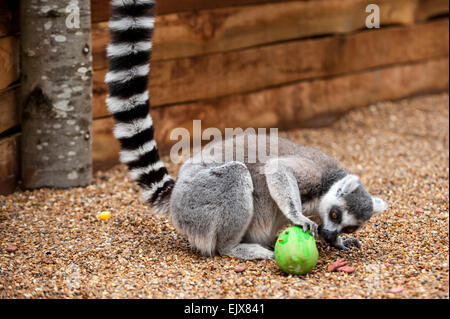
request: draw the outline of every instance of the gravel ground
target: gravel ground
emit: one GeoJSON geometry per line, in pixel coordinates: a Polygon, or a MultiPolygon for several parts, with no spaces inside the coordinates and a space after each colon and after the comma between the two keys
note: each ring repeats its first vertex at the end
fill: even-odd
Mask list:
{"type": "Polygon", "coordinates": [[[27,191],[0,198],[0,298],[7,298],[298,298],[449,298],[448,240],[449,196],[449,99],[447,94],[416,98],[395,103],[382,103],[350,113],[329,128],[321,129],[296,130],[281,134],[298,142],[316,146],[337,158],[346,167],[360,176],[370,192],[387,200],[391,208],[383,214],[373,218],[367,226],[355,235],[364,243],[362,249],[343,252],[319,244],[320,263],[309,275],[299,277],[282,274],[274,261],[253,261],[245,262],[229,257],[204,258],[192,252],[187,242],[180,237],[169,223],[150,214],[147,206],[141,204],[138,199],[138,189],[126,176],[126,170],[122,165],[105,172],[97,172],[94,184],[85,189],[27,191]],[[327,264],[345,257],[356,270],[352,275],[339,272],[327,273],[327,264]],[[105,222],[98,219],[97,214],[105,210],[111,210],[111,219],[105,222]],[[235,266],[245,266],[244,272],[235,272],[235,266]]]}

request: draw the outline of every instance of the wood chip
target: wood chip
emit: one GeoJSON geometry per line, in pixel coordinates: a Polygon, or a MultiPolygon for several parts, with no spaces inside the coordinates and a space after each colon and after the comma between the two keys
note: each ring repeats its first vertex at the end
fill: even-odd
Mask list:
{"type": "Polygon", "coordinates": [[[346,265],[347,265],[348,262],[343,258],[342,258],[338,260],[337,261],[332,263],[327,266],[327,270],[328,272],[332,272],[337,271],[337,269],[346,265]]]}
{"type": "Polygon", "coordinates": [[[343,266],[336,269],[336,271],[347,273],[349,274],[354,272],[355,270],[355,268],[347,265],[345,266],[343,266]]]}
{"type": "Polygon", "coordinates": [[[18,247],[13,245],[11,246],[9,246],[4,249],[8,252],[14,252],[18,250],[18,247]]]}
{"type": "Polygon", "coordinates": [[[244,266],[236,266],[234,269],[235,272],[238,273],[242,272],[246,270],[246,267],[244,266]]]}
{"type": "Polygon", "coordinates": [[[402,286],[398,286],[398,287],[393,288],[389,290],[390,293],[394,293],[395,294],[403,292],[406,289],[402,286]]]}
{"type": "Polygon", "coordinates": [[[416,207],[415,210],[416,213],[420,214],[424,214],[424,209],[419,207],[416,207]]]}

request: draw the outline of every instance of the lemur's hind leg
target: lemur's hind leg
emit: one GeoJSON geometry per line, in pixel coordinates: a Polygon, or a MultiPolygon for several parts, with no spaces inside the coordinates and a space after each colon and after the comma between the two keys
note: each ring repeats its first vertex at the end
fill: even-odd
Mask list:
{"type": "Polygon", "coordinates": [[[185,235],[193,247],[198,250],[204,255],[210,256],[218,253],[222,255],[230,255],[243,259],[264,259],[273,258],[273,252],[257,244],[241,244],[242,239],[253,217],[253,185],[250,173],[244,164],[237,162],[228,163],[214,166],[207,166],[200,164],[188,164],[181,170],[171,198],[171,215],[173,223],[180,233],[185,235]]]}

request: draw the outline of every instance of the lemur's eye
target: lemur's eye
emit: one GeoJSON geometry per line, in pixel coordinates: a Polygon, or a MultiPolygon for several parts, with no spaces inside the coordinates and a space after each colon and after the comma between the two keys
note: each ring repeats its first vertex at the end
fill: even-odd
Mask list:
{"type": "Polygon", "coordinates": [[[340,223],[341,219],[341,214],[342,216],[340,209],[336,207],[332,207],[332,208],[329,213],[329,219],[335,223],[340,223]]]}

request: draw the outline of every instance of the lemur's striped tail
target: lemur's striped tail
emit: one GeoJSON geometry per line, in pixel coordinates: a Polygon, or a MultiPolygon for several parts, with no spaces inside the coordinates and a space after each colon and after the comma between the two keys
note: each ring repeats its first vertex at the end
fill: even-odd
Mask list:
{"type": "Polygon", "coordinates": [[[143,188],[142,195],[143,200],[150,203],[155,213],[168,213],[168,203],[174,184],[174,180],[169,174],[164,164],[160,159],[159,152],[154,137],[154,129],[152,119],[149,113],[148,77],[150,70],[150,61],[152,49],[152,41],[155,17],[155,0],[112,0],[112,16],[110,23],[111,42],[107,50],[110,64],[110,68],[105,80],[109,87],[109,95],[107,99],[108,110],[114,117],[116,122],[114,130],[114,134],[121,144],[120,161],[128,165],[130,175],[143,188]]]}

